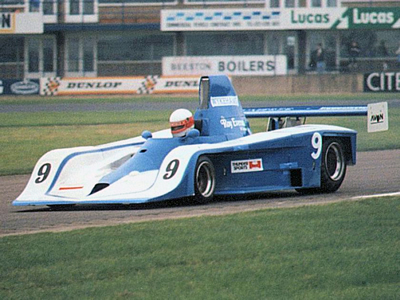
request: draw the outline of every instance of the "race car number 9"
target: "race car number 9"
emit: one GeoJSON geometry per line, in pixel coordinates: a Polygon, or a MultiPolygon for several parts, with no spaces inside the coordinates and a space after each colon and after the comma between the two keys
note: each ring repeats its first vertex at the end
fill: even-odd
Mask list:
{"type": "Polygon", "coordinates": [[[51,164],[49,163],[45,163],[39,168],[37,176],[38,176],[34,182],[38,184],[44,182],[46,180],[50,173],[51,168],[51,164]]]}
{"type": "Polygon", "coordinates": [[[315,152],[312,152],[311,155],[313,159],[318,159],[321,153],[322,149],[322,137],[320,133],[316,132],[315,132],[312,137],[311,142],[312,146],[315,150],[315,152]]]}
{"type": "Polygon", "coordinates": [[[163,179],[167,180],[172,178],[176,173],[178,169],[179,165],[179,161],[178,159],[174,159],[168,164],[166,168],[166,172],[163,177],[163,179]]]}

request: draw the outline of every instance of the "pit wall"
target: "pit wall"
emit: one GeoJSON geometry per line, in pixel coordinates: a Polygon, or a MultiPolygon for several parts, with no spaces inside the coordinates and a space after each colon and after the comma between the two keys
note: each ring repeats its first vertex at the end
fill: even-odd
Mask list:
{"type": "Polygon", "coordinates": [[[362,93],[364,84],[363,79],[363,74],[314,74],[312,75],[273,76],[275,77],[263,76],[254,76],[248,77],[236,76],[232,77],[232,82],[235,89],[238,94],[252,95],[269,94],[333,94],[358,93],[362,93]]]}

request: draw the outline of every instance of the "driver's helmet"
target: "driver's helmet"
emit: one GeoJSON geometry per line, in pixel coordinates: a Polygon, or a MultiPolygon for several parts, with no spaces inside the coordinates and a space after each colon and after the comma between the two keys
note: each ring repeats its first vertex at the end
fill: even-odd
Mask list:
{"type": "Polygon", "coordinates": [[[169,120],[171,129],[171,132],[174,137],[182,137],[186,135],[188,131],[194,128],[194,119],[192,114],[189,110],[185,109],[179,109],[174,111],[171,115],[169,120]]]}

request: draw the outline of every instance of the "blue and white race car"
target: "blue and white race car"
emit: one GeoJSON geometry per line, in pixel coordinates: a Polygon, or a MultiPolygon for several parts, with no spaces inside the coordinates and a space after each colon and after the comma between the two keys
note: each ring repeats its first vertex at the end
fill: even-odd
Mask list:
{"type": "MultiPolygon", "coordinates": [[[[190,197],[196,203],[207,203],[216,195],[243,194],[292,189],[302,192],[335,192],[341,185],[345,177],[347,166],[356,164],[356,131],[336,126],[302,124],[301,117],[312,115],[367,115],[367,106],[337,107],[259,108],[243,109],[229,78],[225,76],[201,77],[199,93],[200,102],[194,116],[194,126],[184,136],[174,137],[169,129],[151,133],[146,131],[139,137],[97,146],[53,150],[47,153],[37,162],[27,186],[13,204],[17,206],[36,205],[62,206],[77,204],[134,204],[190,197]],[[267,132],[251,134],[247,117],[269,117],[271,121],[267,132]]],[[[172,131],[180,129],[178,122],[172,131]]]]}

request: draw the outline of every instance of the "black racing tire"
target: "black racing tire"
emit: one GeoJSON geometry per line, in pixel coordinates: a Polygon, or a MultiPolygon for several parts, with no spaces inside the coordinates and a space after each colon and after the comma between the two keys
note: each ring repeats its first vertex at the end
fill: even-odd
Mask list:
{"type": "Polygon", "coordinates": [[[216,180],[215,169],[212,162],[208,157],[203,156],[198,159],[195,170],[194,177],[194,187],[195,191],[194,202],[196,204],[204,204],[212,201],[215,192],[216,180]]]}
{"type": "Polygon", "coordinates": [[[347,166],[343,143],[338,139],[328,139],[323,145],[321,161],[321,184],[320,191],[326,193],[331,193],[337,191],[341,185],[344,179],[346,174],[347,166]]]}
{"type": "Polygon", "coordinates": [[[345,156],[343,143],[338,139],[328,139],[323,142],[323,146],[321,156],[321,176],[320,187],[316,188],[310,188],[296,189],[296,191],[302,194],[330,193],[337,191],[341,185],[345,177],[347,168],[346,156],[345,156]]]}

